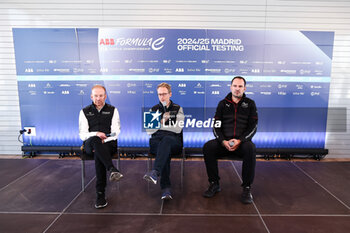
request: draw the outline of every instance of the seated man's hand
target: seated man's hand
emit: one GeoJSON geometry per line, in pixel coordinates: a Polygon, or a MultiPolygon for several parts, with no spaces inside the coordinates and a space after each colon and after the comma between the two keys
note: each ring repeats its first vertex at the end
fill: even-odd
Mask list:
{"type": "Polygon", "coordinates": [[[229,151],[235,151],[239,146],[241,142],[240,140],[234,139],[230,139],[229,141],[225,140],[222,143],[225,148],[229,151]],[[233,143],[232,147],[231,145],[230,147],[230,141],[232,145],[232,143],[233,143]]]}
{"type": "Polygon", "coordinates": [[[238,149],[238,148],[241,143],[242,142],[238,139],[232,139],[229,141],[232,141],[234,143],[232,147],[231,145],[231,150],[229,151],[234,151],[238,149]]]}
{"type": "Polygon", "coordinates": [[[222,144],[226,149],[230,151],[230,147],[231,148],[229,144],[229,141],[225,140],[224,141],[223,139],[222,144]]]}
{"type": "Polygon", "coordinates": [[[97,132],[96,135],[97,136],[102,140],[103,143],[106,138],[107,140],[107,135],[106,137],[105,133],[101,132],[97,132]]]}

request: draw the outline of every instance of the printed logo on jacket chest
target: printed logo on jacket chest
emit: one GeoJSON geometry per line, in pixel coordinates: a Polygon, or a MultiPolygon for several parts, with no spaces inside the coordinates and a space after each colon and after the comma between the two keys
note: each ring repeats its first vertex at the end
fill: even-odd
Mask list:
{"type": "Polygon", "coordinates": [[[241,107],[244,108],[248,108],[248,103],[242,102],[241,107]]]}
{"type": "Polygon", "coordinates": [[[104,115],[109,115],[111,112],[102,111],[101,113],[104,115]]]}

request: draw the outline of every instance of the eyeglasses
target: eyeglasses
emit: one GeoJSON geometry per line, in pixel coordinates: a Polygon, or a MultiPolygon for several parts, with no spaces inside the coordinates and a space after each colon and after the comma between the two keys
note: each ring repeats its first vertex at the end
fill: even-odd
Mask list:
{"type": "Polygon", "coordinates": [[[158,93],[158,96],[166,96],[170,93],[158,93]]]}

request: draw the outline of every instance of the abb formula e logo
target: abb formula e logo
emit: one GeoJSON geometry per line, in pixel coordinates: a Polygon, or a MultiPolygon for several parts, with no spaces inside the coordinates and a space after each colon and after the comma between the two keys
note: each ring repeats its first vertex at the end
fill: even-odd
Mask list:
{"type": "Polygon", "coordinates": [[[153,37],[149,38],[141,38],[137,37],[131,38],[124,38],[120,37],[122,38],[101,38],[99,41],[99,46],[105,46],[110,45],[108,46],[126,47],[128,50],[133,49],[137,50],[140,49],[145,50],[151,50],[149,49],[155,50],[159,50],[163,48],[164,46],[165,37],[161,37],[154,39],[153,37]]]}
{"type": "Polygon", "coordinates": [[[106,39],[101,39],[99,45],[115,45],[115,42],[113,38],[104,38],[106,39]]]}

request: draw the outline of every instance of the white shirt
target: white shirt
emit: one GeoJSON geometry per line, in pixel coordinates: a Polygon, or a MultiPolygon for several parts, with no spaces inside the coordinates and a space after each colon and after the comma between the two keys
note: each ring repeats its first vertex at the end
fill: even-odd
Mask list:
{"type": "MultiPolygon", "coordinates": [[[[88,121],[83,111],[84,110],[81,110],[79,116],[79,135],[80,139],[84,141],[91,137],[96,136],[97,132],[89,132],[89,126],[88,121]]],[[[119,114],[117,108],[116,109],[115,107],[114,112],[112,119],[111,128],[111,133],[115,133],[115,136],[111,136],[104,140],[104,142],[108,142],[113,140],[117,140],[120,132],[120,121],[119,114]]]]}

